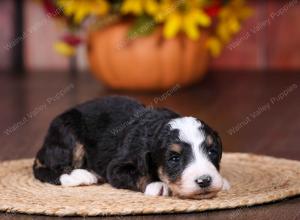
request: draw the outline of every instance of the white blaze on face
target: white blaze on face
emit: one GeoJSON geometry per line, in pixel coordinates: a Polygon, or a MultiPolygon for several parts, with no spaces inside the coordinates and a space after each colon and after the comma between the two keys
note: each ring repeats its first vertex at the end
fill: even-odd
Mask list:
{"type": "Polygon", "coordinates": [[[180,140],[187,143],[191,145],[193,154],[193,158],[191,162],[187,166],[183,172],[181,178],[182,194],[187,194],[199,193],[200,187],[196,184],[195,180],[203,175],[207,175],[211,176],[212,180],[212,184],[209,190],[212,191],[217,191],[221,189],[223,184],[222,178],[218,171],[208,158],[206,154],[201,150],[201,144],[205,141],[205,137],[201,130],[202,124],[196,119],[192,117],[182,117],[184,118],[173,119],[169,124],[171,127],[171,129],[179,129],[179,136],[180,140]]]}

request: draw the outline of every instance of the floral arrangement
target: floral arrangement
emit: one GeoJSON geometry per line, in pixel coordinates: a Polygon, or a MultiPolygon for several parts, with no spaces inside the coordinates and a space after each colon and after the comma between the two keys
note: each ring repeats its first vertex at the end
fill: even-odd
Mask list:
{"type": "Polygon", "coordinates": [[[251,10],[246,4],[245,0],[43,0],[44,5],[50,15],[60,19],[69,27],[70,33],[65,36],[55,45],[55,49],[59,52],[66,55],[73,55],[75,52],[75,47],[82,42],[82,33],[93,28],[100,28],[123,19],[133,20],[132,26],[128,32],[128,39],[132,40],[138,37],[148,35],[154,31],[156,27],[161,26],[163,35],[165,39],[169,39],[183,33],[189,38],[196,41],[201,35],[201,31],[209,31],[209,38],[207,41],[207,46],[213,56],[218,56],[224,47],[241,28],[241,23],[251,15],[251,10]]]}

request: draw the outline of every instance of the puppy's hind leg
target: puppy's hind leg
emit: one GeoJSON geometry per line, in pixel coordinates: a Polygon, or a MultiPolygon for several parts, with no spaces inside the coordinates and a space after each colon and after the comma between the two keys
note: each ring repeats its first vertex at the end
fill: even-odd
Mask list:
{"type": "Polygon", "coordinates": [[[38,153],[33,167],[34,176],[41,181],[58,185],[72,186],[93,184],[97,182],[97,176],[84,169],[85,165],[85,150],[78,137],[81,133],[81,114],[76,110],[71,110],[56,118],[51,124],[47,135],[44,142],[43,146],[38,153]]]}
{"type": "Polygon", "coordinates": [[[38,155],[34,163],[33,169],[35,177],[41,181],[57,185],[68,186],[90,185],[98,183],[98,179],[101,180],[99,176],[94,173],[82,168],[83,165],[80,159],[76,153],[76,149],[81,145],[77,145],[74,149],[72,156],[72,161],[69,160],[69,156],[65,156],[66,152],[63,153],[63,151],[54,147],[51,148],[50,152],[54,153],[56,150],[61,153],[55,157],[52,157],[53,161],[51,166],[48,160],[42,160],[46,157],[51,158],[51,153],[43,153],[46,151],[41,150],[38,155]],[[64,164],[59,164],[59,161],[64,161],[64,164]],[[52,165],[55,164],[55,166],[52,165]]]}
{"type": "Polygon", "coordinates": [[[46,182],[51,184],[60,185],[61,183],[59,179],[62,174],[71,172],[73,168],[71,159],[71,150],[63,148],[58,145],[54,145],[47,143],[45,143],[38,153],[34,162],[33,169],[33,173],[36,179],[40,180],[42,182],[46,182]]]}
{"type": "Polygon", "coordinates": [[[41,182],[45,182],[56,185],[60,185],[59,177],[60,177],[62,172],[59,170],[52,169],[42,164],[39,159],[36,159],[34,162],[33,168],[33,172],[36,179],[40,180],[41,182]]]}

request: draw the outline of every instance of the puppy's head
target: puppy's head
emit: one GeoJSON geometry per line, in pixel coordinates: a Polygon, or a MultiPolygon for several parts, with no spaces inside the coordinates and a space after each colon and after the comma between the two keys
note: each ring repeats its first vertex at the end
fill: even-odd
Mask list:
{"type": "Polygon", "coordinates": [[[223,183],[223,179],[219,173],[219,165],[222,154],[222,145],[218,134],[205,124],[192,117],[176,118],[169,122],[168,126],[171,131],[171,135],[169,137],[159,164],[158,172],[160,179],[168,185],[174,195],[184,198],[193,198],[197,199],[202,198],[208,198],[213,197],[216,193],[222,189],[223,183]]]}

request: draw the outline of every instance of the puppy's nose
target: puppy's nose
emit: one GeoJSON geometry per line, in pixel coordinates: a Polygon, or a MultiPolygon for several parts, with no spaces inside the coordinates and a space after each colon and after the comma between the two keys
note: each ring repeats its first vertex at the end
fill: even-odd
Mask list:
{"type": "Polygon", "coordinates": [[[210,186],[212,181],[212,180],[211,176],[207,175],[202,175],[204,176],[201,176],[194,181],[202,188],[205,188],[210,186]]]}

